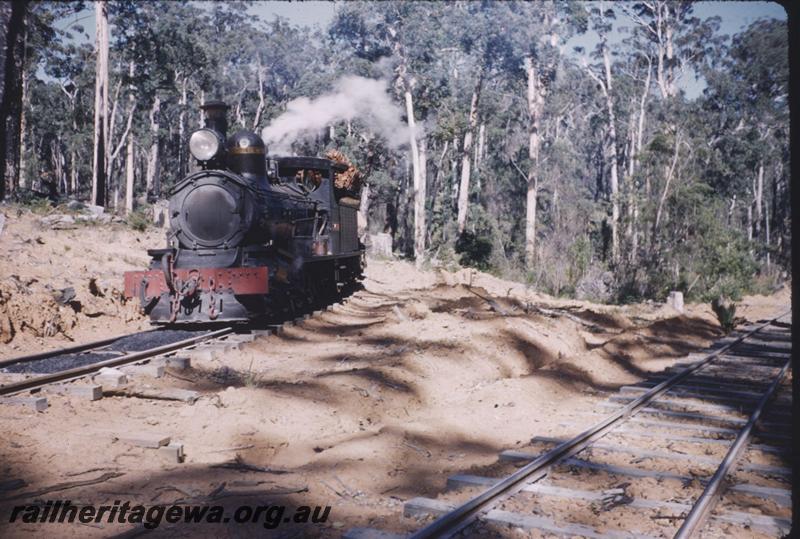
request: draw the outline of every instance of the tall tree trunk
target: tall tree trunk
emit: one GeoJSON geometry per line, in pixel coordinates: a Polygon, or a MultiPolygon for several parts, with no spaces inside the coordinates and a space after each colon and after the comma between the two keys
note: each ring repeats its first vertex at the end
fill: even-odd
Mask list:
{"type": "Polygon", "coordinates": [[[478,108],[484,76],[484,67],[481,66],[471,99],[467,130],[464,136],[464,145],[462,150],[461,177],[458,200],[458,213],[457,217],[458,229],[460,235],[464,232],[468,213],[470,176],[471,168],[470,157],[470,152],[472,148],[473,137],[477,126],[477,120],[478,108]]]}
{"type": "Polygon", "coordinates": [[[70,155],[70,194],[73,196],[77,196],[78,186],[78,166],[77,153],[74,149],[70,155]]]}
{"type": "Polygon", "coordinates": [[[451,160],[452,186],[452,197],[451,204],[452,208],[457,210],[457,202],[459,194],[458,183],[458,172],[457,159],[459,150],[458,145],[458,138],[454,134],[453,141],[453,156],[451,160]]]}
{"type": "Polygon", "coordinates": [[[159,126],[158,117],[160,110],[160,97],[156,94],[150,113],[151,135],[152,139],[147,166],[146,183],[148,197],[153,197],[158,198],[160,195],[160,183],[158,179],[159,157],[159,126]]]}
{"type": "Polygon", "coordinates": [[[179,118],[178,139],[179,148],[178,149],[178,177],[183,178],[187,171],[187,164],[188,160],[187,151],[187,144],[185,144],[187,101],[188,90],[187,92],[188,76],[183,76],[181,80],[181,97],[179,102],[180,108],[179,118]]]}
{"type": "Polygon", "coordinates": [[[425,248],[425,240],[427,232],[426,219],[426,181],[427,147],[426,139],[424,136],[419,139],[419,150],[418,154],[419,164],[419,183],[415,185],[414,202],[414,220],[415,224],[414,241],[414,245],[415,263],[418,268],[422,266],[425,248]]]}
{"type": "MultiPolygon", "coordinates": [[[[201,107],[198,107],[199,120],[198,124],[200,128],[206,127],[205,126],[205,117],[204,115],[201,107]]],[[[203,105],[205,104],[205,91],[201,89],[201,93],[200,104],[203,105]]]]}
{"type": "Polygon", "coordinates": [[[763,217],[763,187],[764,169],[763,162],[759,162],[757,178],[754,194],[755,210],[755,236],[758,240],[761,236],[761,225],[763,217]]]}
{"type": "Polygon", "coordinates": [[[3,44],[5,51],[4,72],[2,94],[0,101],[0,201],[5,200],[7,183],[9,192],[13,193],[18,177],[20,118],[23,106],[22,77],[25,66],[25,49],[27,29],[27,17],[28,1],[17,1],[3,7],[10,10],[6,24],[3,29],[5,40],[3,44]]]}
{"type": "MultiPolygon", "coordinates": [[[[424,221],[420,223],[420,219],[424,219],[424,211],[421,213],[418,212],[420,193],[421,189],[424,197],[424,187],[421,187],[423,181],[419,149],[417,139],[413,103],[413,97],[408,83],[406,83],[406,89],[404,93],[406,108],[407,119],[409,130],[411,158],[411,166],[414,212],[414,252],[418,265],[421,261],[424,250],[424,238],[422,242],[422,249],[418,249],[418,243],[416,237],[420,225],[424,226],[424,221]]],[[[424,210],[424,200],[422,203],[424,210]]]]}
{"type": "MultiPolygon", "coordinates": [[[[130,128],[130,120],[133,116],[133,111],[136,105],[134,92],[135,88],[133,81],[135,70],[135,65],[132,59],[129,65],[129,77],[131,81],[128,98],[129,102],[130,118],[128,124],[126,159],[126,176],[125,207],[126,215],[132,213],[134,206],[133,196],[134,190],[134,141],[133,132],[130,128]]],[[[181,114],[185,113],[183,108],[181,114]]]]}
{"type": "MultiPolygon", "coordinates": [[[[75,143],[71,142],[70,161],[70,183],[69,194],[73,196],[77,196],[78,186],[78,161],[77,152],[75,149],[75,143]]],[[[78,133],[77,114],[77,102],[78,90],[76,87],[71,94],[67,92],[68,97],[70,98],[71,106],[72,129],[74,133],[78,133]]]]}
{"type": "Polygon", "coordinates": [[[536,236],[538,195],[539,187],[539,155],[541,142],[540,131],[540,124],[544,103],[544,91],[537,68],[531,55],[524,58],[524,65],[527,81],[527,100],[529,116],[528,133],[528,152],[529,164],[526,179],[526,213],[525,236],[525,256],[526,268],[533,269],[536,259],[536,236]]]}
{"type": "Polygon", "coordinates": [[[126,157],[126,187],[125,204],[126,214],[130,214],[134,208],[134,202],[133,198],[134,194],[134,147],[133,134],[131,131],[128,135],[126,157]]]}
{"type": "Polygon", "coordinates": [[[436,166],[436,172],[431,185],[432,204],[435,208],[440,192],[444,191],[441,183],[443,171],[443,162],[449,148],[449,141],[445,141],[441,154],[436,166]]]}
{"type": "Polygon", "coordinates": [[[647,73],[639,103],[639,110],[635,143],[632,148],[629,172],[629,188],[632,195],[629,202],[632,207],[632,226],[631,249],[630,260],[635,263],[638,253],[639,236],[638,221],[639,213],[638,202],[636,196],[636,186],[634,179],[636,168],[636,160],[641,152],[643,144],[647,97],[649,96],[652,73],[652,61],[649,55],[647,57],[647,73]]]}
{"type": "Polygon", "coordinates": [[[360,195],[361,196],[358,213],[359,213],[361,222],[363,223],[363,228],[362,241],[364,241],[366,236],[369,234],[369,223],[370,199],[371,189],[369,183],[365,183],[362,188],[360,195]]]}
{"type": "MultiPolygon", "coordinates": [[[[611,256],[613,264],[618,261],[619,253],[619,236],[618,229],[620,213],[619,206],[619,195],[618,148],[616,130],[616,122],[613,98],[613,81],[611,70],[610,54],[605,33],[599,35],[603,61],[603,75],[601,79],[590,67],[586,70],[599,86],[605,99],[608,122],[608,133],[610,150],[609,154],[610,175],[608,185],[612,212],[610,225],[611,231],[611,256]]],[[[601,20],[605,22],[603,1],[600,4],[601,20]]]]}
{"type": "Polygon", "coordinates": [[[606,89],[605,94],[607,111],[609,118],[610,171],[610,178],[609,185],[612,210],[611,225],[611,234],[612,262],[617,263],[619,256],[619,231],[618,233],[620,215],[619,202],[619,190],[618,156],[616,127],[616,121],[612,93],[612,79],[610,65],[610,55],[607,46],[604,45],[603,54],[604,60],[606,83],[606,89]]]}
{"type": "Polygon", "coordinates": [[[660,197],[656,212],[653,230],[653,241],[656,245],[658,243],[660,223],[662,218],[664,205],[667,198],[669,189],[674,173],[678,161],[679,153],[680,136],[677,132],[675,135],[675,142],[673,158],[671,165],[666,169],[664,188],[660,197]]]}
{"type": "MultiPolygon", "coordinates": [[[[258,76],[258,91],[259,101],[254,118],[252,129],[255,130],[258,126],[266,104],[266,101],[264,89],[264,77],[263,68],[259,65],[257,72],[258,76]]],[[[333,133],[333,125],[331,125],[331,133],[333,133]]],[[[331,135],[331,139],[333,139],[333,135],[331,135]]]]}
{"type": "Polygon", "coordinates": [[[479,131],[479,141],[477,150],[476,163],[476,169],[479,168],[484,158],[485,144],[485,123],[481,123],[479,131]]]}
{"type": "Polygon", "coordinates": [[[24,67],[21,74],[22,82],[22,97],[19,115],[19,132],[18,155],[18,163],[17,172],[18,176],[17,183],[23,190],[29,188],[26,171],[27,165],[27,155],[26,140],[27,122],[26,107],[29,97],[28,93],[29,83],[27,71],[24,67]]]}
{"type": "Polygon", "coordinates": [[[735,193],[732,197],[731,203],[727,214],[727,226],[731,227],[733,217],[733,213],[735,208],[736,202],[736,195],[735,193]]]}
{"type": "MultiPolygon", "coordinates": [[[[118,198],[117,184],[113,176],[115,160],[118,152],[114,152],[114,134],[116,130],[116,122],[119,103],[119,96],[122,85],[122,80],[120,79],[114,92],[109,119],[106,141],[106,151],[104,159],[106,171],[105,174],[107,189],[114,193],[114,197],[118,198]]],[[[120,139],[119,143],[120,147],[124,144],[127,132],[120,139]]],[[[117,206],[115,201],[113,207],[117,206]]]]}
{"type": "Polygon", "coordinates": [[[92,203],[101,206],[105,206],[107,193],[106,178],[105,157],[108,138],[108,59],[109,45],[107,5],[105,1],[95,0],[96,34],[96,67],[95,90],[94,139],[92,203]]]}

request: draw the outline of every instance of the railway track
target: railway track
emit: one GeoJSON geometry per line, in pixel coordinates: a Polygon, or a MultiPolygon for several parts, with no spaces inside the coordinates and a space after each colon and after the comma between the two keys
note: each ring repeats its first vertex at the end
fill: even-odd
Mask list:
{"type": "Polygon", "coordinates": [[[241,326],[243,325],[226,325],[213,330],[175,330],[160,328],[133,333],[35,354],[0,360],[0,374],[17,373],[32,373],[36,376],[0,385],[0,398],[37,390],[48,385],[71,381],[98,373],[101,369],[138,364],[152,359],[201,346],[225,345],[234,335],[269,334],[279,331],[285,325],[307,318],[322,311],[314,311],[277,324],[241,326]]]}
{"type": "Polygon", "coordinates": [[[354,290],[348,290],[329,303],[309,305],[304,305],[285,318],[257,321],[247,324],[237,324],[219,325],[215,330],[187,329],[170,329],[163,327],[103,339],[91,342],[18,357],[0,360],[0,375],[12,373],[46,373],[24,380],[0,384],[0,398],[6,397],[29,391],[35,391],[50,384],[71,381],[94,374],[104,367],[117,367],[141,363],[164,355],[229,338],[232,334],[269,334],[280,331],[283,326],[310,318],[336,305],[344,304],[354,290]]]}
{"type": "Polygon", "coordinates": [[[75,365],[68,368],[56,369],[52,372],[11,383],[0,385],[0,397],[15,395],[27,391],[35,390],[54,383],[71,381],[89,375],[95,374],[103,368],[116,367],[133,364],[154,358],[162,355],[221,338],[234,333],[234,327],[230,326],[212,331],[201,332],[200,334],[154,346],[149,346],[142,350],[125,353],[107,349],[109,345],[124,339],[149,333],[156,334],[159,330],[131,334],[68,348],[50,351],[45,353],[5,360],[0,364],[2,368],[25,366],[28,371],[46,370],[50,370],[50,364],[39,369],[34,368],[37,362],[50,361],[55,363],[64,362],[75,365]],[[89,355],[89,358],[79,358],[83,354],[89,355]]]}
{"type": "MultiPolygon", "coordinates": [[[[787,383],[791,354],[790,312],[724,338],[705,354],[689,356],[694,361],[676,366],[641,383],[623,388],[601,405],[601,411],[611,414],[569,440],[535,437],[527,450],[504,451],[486,475],[456,475],[448,479],[448,491],[437,499],[417,498],[405,502],[404,515],[429,523],[410,536],[415,539],[477,535],[505,537],[514,529],[513,536],[664,537],[783,536],[791,527],[791,470],[787,465],[791,449],[791,387],[787,383]]],[[[399,537],[403,536],[372,529],[353,529],[346,534],[346,538],[399,537]]]]}

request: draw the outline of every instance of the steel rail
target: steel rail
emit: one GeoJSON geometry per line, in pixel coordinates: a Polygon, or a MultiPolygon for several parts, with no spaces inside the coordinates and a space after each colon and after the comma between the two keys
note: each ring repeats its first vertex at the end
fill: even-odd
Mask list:
{"type": "Polygon", "coordinates": [[[747,444],[753,429],[767,404],[784,378],[791,364],[790,358],[762,397],[746,425],[740,432],[719,467],[694,505],[676,534],[674,539],[686,539],[690,537],[704,525],[708,517],[723,493],[723,482],[730,470],[740,457],[747,444]]]}
{"type": "Polygon", "coordinates": [[[184,348],[203,341],[227,335],[234,332],[234,327],[227,327],[197,336],[146,350],[140,351],[90,364],[5,385],[0,386],[0,396],[6,396],[32,389],[56,382],[61,382],[81,377],[96,371],[104,367],[111,367],[133,362],[184,348]]]}
{"type": "Polygon", "coordinates": [[[596,439],[601,437],[614,427],[634,414],[641,408],[679,382],[718,357],[750,336],[792,311],[790,309],[758,325],[753,329],[743,333],[739,337],[705,356],[702,360],[696,362],[662,382],[621,409],[573,438],[564,442],[451,511],[441,516],[420,530],[411,535],[411,539],[421,539],[449,537],[461,530],[467,525],[488,505],[502,495],[513,494],[521,489],[526,481],[533,482],[545,476],[549,468],[562,459],[570,457],[579,452],[596,439]]]}
{"type": "Polygon", "coordinates": [[[26,363],[46,359],[60,355],[72,354],[102,347],[122,339],[130,336],[144,334],[158,331],[162,331],[160,327],[135,333],[126,334],[68,347],[22,356],[0,360],[0,368],[21,363],[26,363]]]}

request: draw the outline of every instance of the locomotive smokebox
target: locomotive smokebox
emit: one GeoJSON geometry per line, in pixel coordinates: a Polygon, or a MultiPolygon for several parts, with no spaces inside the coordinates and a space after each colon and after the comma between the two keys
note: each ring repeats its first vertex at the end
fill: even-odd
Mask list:
{"type": "Polygon", "coordinates": [[[240,130],[229,138],[226,145],[227,153],[227,163],[232,171],[255,183],[264,183],[266,179],[266,149],[262,139],[252,131],[240,130]]]}
{"type": "Polygon", "coordinates": [[[214,100],[204,103],[200,107],[204,114],[205,120],[205,127],[215,130],[222,135],[223,141],[227,133],[227,115],[228,105],[221,101],[214,100]]]}

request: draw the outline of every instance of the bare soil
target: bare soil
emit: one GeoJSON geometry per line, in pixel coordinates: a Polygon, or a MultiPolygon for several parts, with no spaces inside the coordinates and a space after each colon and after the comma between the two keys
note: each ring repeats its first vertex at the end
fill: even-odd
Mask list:
{"type": "MultiPolygon", "coordinates": [[[[260,338],[233,351],[193,360],[193,368],[158,379],[136,377],[133,384],[197,390],[204,395],[194,404],[111,396],[92,402],[65,395],[48,395],[49,408],[41,413],[0,404],[0,482],[21,478],[26,486],[0,492],[0,534],[6,536],[106,537],[132,528],[122,524],[6,524],[11,506],[37,499],[102,504],[118,500],[147,505],[186,502],[224,505],[230,511],[243,504],[330,505],[329,521],[305,527],[290,524],[268,531],[276,536],[338,536],[356,525],[408,532],[420,523],[402,517],[402,502],[416,496],[434,497],[445,489],[448,475],[495,464],[499,451],[527,446],[533,436],[570,436],[597,420],[597,404],[620,386],[641,380],[723,335],[709,305],[687,305],[684,315],[660,304],[607,306],[538,295],[520,285],[468,270],[456,273],[418,270],[404,261],[369,261],[364,289],[334,308],[276,336],[260,338]],[[136,432],[165,434],[184,445],[187,460],[180,464],[164,464],[154,450],[131,446],[118,438],[136,432]],[[58,484],[98,478],[109,473],[122,474],[95,484],[42,492],[58,484]],[[242,470],[242,463],[269,471],[242,470]]],[[[132,306],[119,300],[123,271],[146,265],[145,248],[162,246],[163,231],[135,232],[121,224],[54,230],[43,229],[37,216],[6,211],[7,223],[0,239],[0,320],[5,320],[1,358],[136,330],[148,326],[132,306]],[[73,286],[80,309],[51,300],[53,291],[73,286]]],[[[264,534],[263,525],[161,525],[156,536],[246,537],[264,534]]],[[[788,287],[771,297],[746,297],[738,314],[751,321],[773,314],[790,301],[788,287]]]]}

